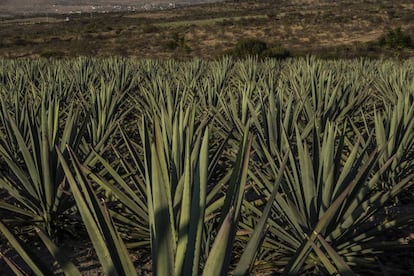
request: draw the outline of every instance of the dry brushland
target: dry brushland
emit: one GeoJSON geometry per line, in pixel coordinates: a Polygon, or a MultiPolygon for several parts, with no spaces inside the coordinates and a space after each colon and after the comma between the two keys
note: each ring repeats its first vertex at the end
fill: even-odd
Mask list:
{"type": "Polygon", "coordinates": [[[74,14],[39,14],[27,16],[0,17],[0,275],[228,275],[414,275],[414,21],[414,5],[409,0],[349,1],[284,0],[280,1],[237,1],[189,6],[159,11],[74,14]]]}
{"type": "Polygon", "coordinates": [[[240,40],[248,38],[258,39],[266,43],[277,54],[285,48],[293,56],[311,54],[331,58],[368,56],[372,57],[393,56],[408,57],[414,55],[413,48],[379,43],[380,38],[389,32],[398,28],[411,37],[414,37],[414,5],[411,0],[389,0],[373,1],[365,0],[329,1],[283,0],[281,1],[230,1],[222,3],[198,5],[158,11],[127,12],[109,13],[55,14],[3,18],[0,22],[0,56],[9,57],[62,57],[85,56],[135,56],[141,58],[192,58],[197,57],[211,59],[221,56],[234,48],[240,40]]]}

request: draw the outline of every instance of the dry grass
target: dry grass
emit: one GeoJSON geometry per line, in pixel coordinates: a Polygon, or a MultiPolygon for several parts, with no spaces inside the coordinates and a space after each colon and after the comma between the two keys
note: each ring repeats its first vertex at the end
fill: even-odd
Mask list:
{"type": "MultiPolygon", "coordinates": [[[[56,15],[47,19],[41,17],[3,20],[0,24],[8,28],[0,28],[0,56],[10,57],[67,56],[92,55],[130,55],[146,58],[194,57],[213,58],[221,55],[223,51],[234,45],[242,38],[253,37],[265,40],[269,45],[281,45],[298,55],[305,54],[327,55],[337,52],[336,48],[347,47],[355,49],[347,55],[366,54],[358,47],[374,42],[390,28],[402,26],[404,31],[414,36],[414,22],[411,15],[414,8],[410,0],[383,0],[379,3],[352,0],[336,2],[328,1],[273,1],[209,4],[164,11],[127,13],[99,14],[71,17],[69,22],[63,22],[67,15],[56,15]],[[172,50],[165,46],[175,32],[184,36],[191,51],[172,50]]],[[[410,56],[414,55],[414,50],[405,50],[401,55],[410,56]]],[[[367,53],[379,56],[395,53],[384,53],[375,49],[378,53],[367,53]]]]}

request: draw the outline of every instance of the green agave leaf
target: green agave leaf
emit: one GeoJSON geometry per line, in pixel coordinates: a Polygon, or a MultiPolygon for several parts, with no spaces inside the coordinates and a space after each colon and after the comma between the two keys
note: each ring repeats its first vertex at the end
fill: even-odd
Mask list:
{"type": "Polygon", "coordinates": [[[47,234],[39,228],[35,226],[35,230],[54,258],[60,265],[61,268],[65,275],[80,275],[81,273],[76,267],[70,260],[70,258],[61,250],[63,249],[58,248],[53,241],[49,238],[47,234]]]}
{"type": "Polygon", "coordinates": [[[125,246],[113,224],[108,214],[106,207],[102,206],[86,178],[82,173],[80,169],[81,165],[74,155],[70,148],[68,148],[69,153],[72,160],[72,164],[76,173],[76,180],[61,152],[57,149],[58,155],[75,199],[79,210],[96,252],[106,274],[125,275],[136,275],[136,272],[125,246]]]}
{"type": "Polygon", "coordinates": [[[204,219],[206,212],[206,203],[208,179],[209,159],[209,129],[207,127],[204,133],[198,161],[195,170],[195,180],[191,206],[191,222],[189,228],[189,245],[187,251],[184,274],[191,273],[191,275],[198,275],[200,269],[199,265],[201,257],[202,245],[202,237],[204,225],[204,219]]]}
{"type": "Polygon", "coordinates": [[[274,184],[272,192],[264,209],[260,219],[256,225],[247,245],[245,248],[236,268],[233,272],[234,275],[247,275],[250,273],[250,269],[256,257],[258,249],[263,241],[266,230],[265,226],[270,214],[272,206],[279,188],[280,183],[282,180],[283,175],[289,156],[286,152],[283,162],[281,166],[274,184]]]}
{"type": "Polygon", "coordinates": [[[39,218],[40,217],[33,216],[33,213],[22,208],[5,202],[0,202],[0,209],[6,210],[16,214],[18,214],[26,216],[35,220],[39,218]]]}
{"type": "Polygon", "coordinates": [[[121,186],[119,188],[111,182],[106,180],[100,176],[92,172],[89,168],[85,166],[81,166],[82,171],[91,178],[94,182],[98,184],[104,189],[110,192],[114,196],[122,202],[122,204],[140,217],[145,220],[147,216],[146,210],[144,210],[143,205],[142,199],[138,196],[118,173],[111,164],[106,161],[106,160],[96,153],[96,157],[108,172],[115,181],[116,184],[121,186]]]}
{"type": "Polygon", "coordinates": [[[5,263],[9,266],[13,273],[18,276],[23,276],[28,275],[28,274],[24,272],[22,268],[20,268],[17,264],[7,257],[0,252],[0,258],[3,259],[5,263]]]}
{"type": "MultiPolygon", "coordinates": [[[[21,241],[12,233],[4,223],[0,221],[0,230],[4,236],[10,244],[29,267],[36,275],[51,275],[52,273],[38,257],[21,241]]],[[[18,268],[12,264],[11,268],[14,270],[18,268]]]]}
{"type": "Polygon", "coordinates": [[[232,241],[230,241],[230,237],[232,228],[234,214],[234,210],[232,207],[227,214],[224,220],[214,241],[213,245],[211,249],[208,257],[206,261],[202,275],[204,276],[217,275],[223,275],[223,266],[225,266],[224,259],[225,261],[226,255],[230,253],[225,245],[232,241]]]}
{"type": "Polygon", "coordinates": [[[328,253],[328,254],[335,264],[337,268],[341,275],[356,275],[345,261],[336,251],[319,233],[317,237],[322,245],[328,253]]]}
{"type": "Polygon", "coordinates": [[[330,275],[339,275],[339,272],[335,266],[333,266],[327,255],[320,249],[316,243],[309,238],[310,237],[306,235],[306,238],[312,248],[317,255],[319,259],[323,264],[325,269],[327,270],[330,275]]]}
{"type": "MultiPolygon", "coordinates": [[[[19,188],[20,188],[20,192],[22,200],[20,201],[24,202],[25,195],[29,198],[33,199],[33,201],[37,200],[38,202],[39,198],[38,190],[29,179],[24,171],[20,167],[15,160],[11,159],[8,154],[3,151],[3,147],[0,145],[0,152],[4,161],[5,161],[7,165],[13,172],[21,184],[19,188]]],[[[7,180],[1,180],[0,184],[12,194],[17,194],[12,191],[14,184],[7,180]]],[[[30,202],[25,202],[29,204],[28,208],[30,208],[30,202]]],[[[32,207],[35,211],[37,209],[32,207]]],[[[20,197],[15,197],[18,198],[20,197]]]]}
{"type": "Polygon", "coordinates": [[[312,217],[312,213],[314,213],[315,207],[313,203],[313,200],[316,196],[314,173],[314,170],[311,158],[306,144],[302,144],[300,132],[296,126],[296,133],[298,148],[299,165],[300,165],[301,182],[296,184],[302,187],[298,187],[302,192],[302,197],[303,195],[305,205],[303,210],[304,210],[306,215],[307,221],[313,221],[312,217]]]}
{"type": "MultiPolygon", "coordinates": [[[[316,235],[320,233],[322,234],[340,208],[340,207],[345,201],[348,195],[352,192],[353,188],[357,185],[362,178],[367,177],[367,173],[377,160],[378,152],[373,152],[366,161],[366,163],[361,167],[356,176],[349,184],[339,196],[334,200],[326,211],[323,215],[319,220],[313,232],[309,237],[313,242],[316,238],[316,235]]],[[[302,245],[299,249],[297,253],[291,260],[286,269],[284,273],[297,273],[302,265],[305,261],[308,254],[310,253],[309,248],[311,246],[308,241],[304,241],[302,245]]]]}
{"type": "Polygon", "coordinates": [[[147,201],[154,203],[151,211],[153,212],[153,221],[150,221],[150,225],[153,236],[152,237],[153,242],[151,246],[152,250],[155,254],[153,262],[154,273],[157,275],[170,275],[174,273],[174,257],[176,253],[176,242],[174,221],[172,218],[172,206],[171,195],[167,187],[169,184],[165,162],[165,157],[161,152],[163,148],[158,142],[158,151],[156,146],[153,142],[151,145],[151,185],[152,189],[148,192],[148,196],[153,199],[147,201]]]}
{"type": "Polygon", "coordinates": [[[175,259],[175,275],[181,275],[184,265],[188,242],[189,242],[188,229],[191,223],[192,223],[190,219],[191,215],[191,186],[192,178],[190,148],[190,139],[186,139],[185,161],[184,168],[183,183],[184,185],[182,193],[182,198],[181,203],[179,224],[178,231],[178,241],[176,254],[175,259]]]}

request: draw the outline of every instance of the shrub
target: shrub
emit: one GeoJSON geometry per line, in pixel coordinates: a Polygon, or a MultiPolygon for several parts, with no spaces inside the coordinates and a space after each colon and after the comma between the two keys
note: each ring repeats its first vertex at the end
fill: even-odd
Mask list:
{"type": "Polygon", "coordinates": [[[223,54],[230,55],[237,58],[244,58],[250,56],[256,56],[262,58],[277,58],[282,59],[286,58],[290,56],[290,52],[286,49],[281,46],[275,46],[269,47],[266,42],[255,38],[250,38],[246,39],[243,39],[238,42],[233,49],[228,50],[223,54]]]}
{"type": "Polygon", "coordinates": [[[177,42],[173,40],[170,40],[165,43],[165,48],[169,50],[174,50],[178,47],[178,43],[177,42]]]}
{"type": "Polygon", "coordinates": [[[393,49],[398,49],[409,48],[413,47],[412,39],[411,38],[409,34],[404,33],[401,29],[402,28],[397,28],[389,31],[379,39],[379,45],[382,47],[393,49]]]}
{"type": "Polygon", "coordinates": [[[276,47],[269,48],[265,50],[262,54],[262,56],[271,58],[284,59],[290,57],[291,55],[290,51],[281,46],[274,46],[276,47]]]}
{"type": "Polygon", "coordinates": [[[191,52],[191,50],[190,46],[186,43],[185,36],[182,36],[178,33],[176,32],[172,34],[171,39],[167,41],[165,45],[166,49],[173,51],[177,49],[177,48],[181,48],[185,50],[187,53],[191,52]]]}
{"type": "Polygon", "coordinates": [[[253,38],[249,38],[247,39],[243,39],[238,42],[234,48],[233,51],[236,56],[240,57],[260,55],[266,50],[268,49],[266,42],[253,38]]]}
{"type": "Polygon", "coordinates": [[[149,25],[145,25],[143,28],[143,32],[146,33],[154,33],[159,32],[159,27],[155,25],[151,24],[147,24],[149,25]]]}
{"type": "Polygon", "coordinates": [[[61,51],[50,50],[50,51],[48,50],[46,51],[45,51],[41,53],[40,52],[40,57],[45,58],[63,58],[65,55],[65,53],[61,51]]]}

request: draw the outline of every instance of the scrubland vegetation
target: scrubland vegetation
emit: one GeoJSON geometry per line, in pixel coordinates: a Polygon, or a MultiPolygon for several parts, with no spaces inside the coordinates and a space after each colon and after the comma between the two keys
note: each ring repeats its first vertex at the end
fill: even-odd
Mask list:
{"type": "Polygon", "coordinates": [[[256,40],[266,44],[267,51],[259,54],[266,56],[300,56],[314,55],[323,58],[356,58],[361,57],[380,58],[391,57],[408,58],[414,56],[414,49],[410,42],[414,37],[414,6],[412,0],[378,0],[374,1],[348,0],[339,1],[317,0],[242,0],[234,1],[230,0],[219,3],[204,4],[165,10],[107,13],[55,14],[51,13],[26,16],[0,17],[0,57],[16,58],[20,57],[29,58],[48,57],[63,58],[85,56],[132,56],[140,58],[173,59],[186,60],[196,58],[212,60],[229,53],[240,54],[240,43],[256,40]]]}
{"type": "Polygon", "coordinates": [[[130,58],[95,58],[18,60],[0,59],[0,169],[0,254],[3,264],[15,273],[50,274],[54,272],[76,275],[87,270],[76,256],[75,241],[88,245],[99,270],[111,275],[129,275],[151,273],[155,275],[215,275],[231,273],[238,276],[253,273],[341,275],[414,274],[413,248],[414,118],[414,60],[322,60],[312,57],[289,59],[248,58],[240,60],[224,57],[214,61],[141,60],[130,58]]]}

